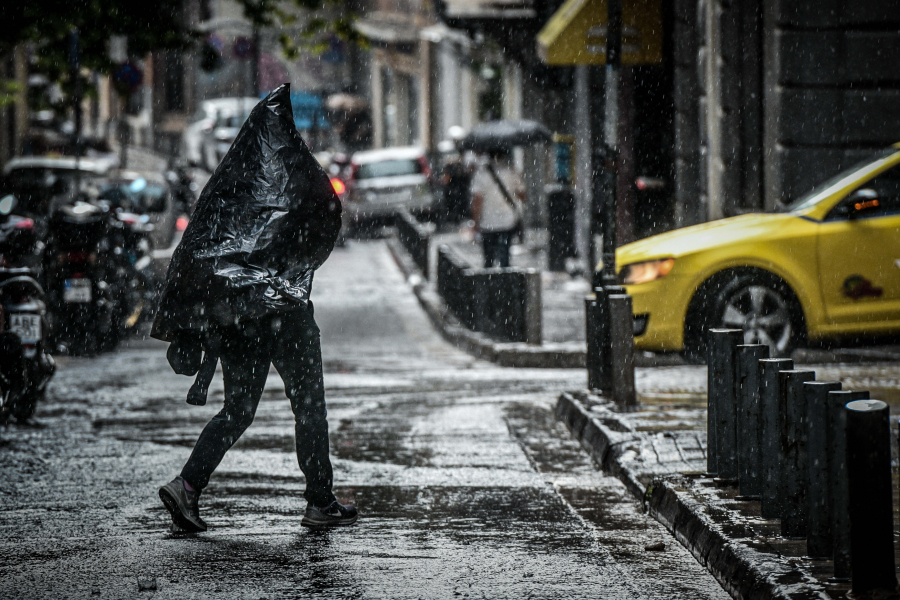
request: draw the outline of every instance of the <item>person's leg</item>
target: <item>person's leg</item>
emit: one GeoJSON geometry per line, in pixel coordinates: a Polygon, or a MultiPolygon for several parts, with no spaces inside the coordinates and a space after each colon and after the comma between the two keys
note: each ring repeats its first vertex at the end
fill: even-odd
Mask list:
{"type": "Polygon", "coordinates": [[[311,505],[325,508],[335,500],[332,490],[333,473],[329,455],[328,427],[323,378],[319,330],[315,322],[312,304],[306,309],[291,311],[273,319],[273,328],[277,329],[272,357],[272,361],[284,381],[286,393],[290,400],[295,419],[296,451],[299,465],[306,478],[307,484],[304,496],[311,505]]]}
{"type": "Polygon", "coordinates": [[[206,425],[180,475],[195,490],[200,491],[207,486],[210,477],[226,453],[252,422],[264,387],[269,367],[269,352],[266,339],[261,343],[256,339],[242,337],[237,341],[230,341],[223,346],[220,358],[223,369],[225,396],[223,409],[206,425]]]}
{"type": "Polygon", "coordinates": [[[484,268],[492,268],[498,259],[497,252],[497,234],[494,232],[482,232],[482,244],[484,260],[484,268]]]}
{"type": "Polygon", "coordinates": [[[512,232],[508,231],[496,232],[495,249],[495,256],[498,267],[505,268],[510,267],[510,248],[512,232]]]}

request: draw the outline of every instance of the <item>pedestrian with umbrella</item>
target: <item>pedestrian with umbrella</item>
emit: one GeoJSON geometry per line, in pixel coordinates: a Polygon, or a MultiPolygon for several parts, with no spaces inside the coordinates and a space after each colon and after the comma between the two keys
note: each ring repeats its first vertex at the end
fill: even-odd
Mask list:
{"type": "Polygon", "coordinates": [[[198,499],[222,458],[253,420],[272,363],[281,375],[295,419],[295,447],[299,465],[305,476],[307,508],[301,524],[308,527],[350,525],[358,519],[356,507],[339,503],[332,492],[333,476],[330,457],[319,333],[310,296],[314,271],[323,264],[333,248],[341,226],[341,206],[326,175],[295,128],[288,85],[280,86],[256,106],[200,196],[190,223],[172,259],[151,336],[171,343],[166,357],[176,372],[191,375],[200,372],[187,401],[202,405],[218,358],[223,366],[225,396],[223,409],[206,425],[180,475],[159,489],[159,496],[172,518],[174,531],[191,532],[205,531],[208,527],[199,514],[198,499]]]}
{"type": "Polygon", "coordinates": [[[472,150],[486,155],[487,159],[481,161],[472,179],[471,188],[471,211],[476,230],[481,236],[485,268],[498,267],[505,268],[510,266],[510,246],[514,235],[522,226],[522,213],[525,202],[525,185],[521,175],[512,166],[510,159],[512,147],[551,141],[550,131],[535,121],[515,120],[501,120],[479,124],[459,141],[459,150],[472,150]]]}

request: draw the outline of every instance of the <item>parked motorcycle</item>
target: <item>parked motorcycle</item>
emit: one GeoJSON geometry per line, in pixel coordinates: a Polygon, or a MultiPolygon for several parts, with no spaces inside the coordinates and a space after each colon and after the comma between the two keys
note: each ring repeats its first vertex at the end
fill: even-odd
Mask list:
{"type": "Polygon", "coordinates": [[[191,215],[197,199],[197,192],[199,188],[186,164],[179,162],[171,163],[165,175],[170,186],[179,214],[191,215]]]}
{"type": "Polygon", "coordinates": [[[46,286],[51,341],[57,349],[76,354],[92,354],[113,349],[118,344],[121,334],[117,325],[121,310],[119,304],[121,280],[120,263],[114,255],[110,239],[111,216],[108,210],[93,203],[77,200],[72,203],[59,206],[50,217],[49,234],[44,254],[44,279],[46,286]]]}
{"type": "Polygon", "coordinates": [[[150,236],[154,227],[147,216],[120,210],[114,213],[114,222],[111,228],[109,244],[116,270],[117,309],[115,323],[121,334],[134,333],[139,325],[150,320],[154,301],[155,287],[151,271],[152,259],[152,247],[150,236]]]}
{"type": "Polygon", "coordinates": [[[0,199],[0,423],[6,423],[11,416],[22,422],[32,418],[38,403],[45,395],[47,385],[55,371],[55,362],[49,353],[46,341],[47,325],[43,290],[38,282],[35,270],[27,265],[33,257],[38,240],[34,232],[34,220],[12,214],[16,204],[16,198],[10,195],[0,199]]]}

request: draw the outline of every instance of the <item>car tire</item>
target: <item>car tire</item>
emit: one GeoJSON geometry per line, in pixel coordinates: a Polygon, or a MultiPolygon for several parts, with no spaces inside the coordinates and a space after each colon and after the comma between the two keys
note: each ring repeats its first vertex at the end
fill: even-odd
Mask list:
{"type": "Polygon", "coordinates": [[[805,323],[801,307],[794,292],[783,280],[771,273],[758,269],[737,269],[722,273],[710,279],[697,291],[689,307],[685,322],[684,347],[683,356],[689,363],[704,364],[707,360],[707,337],[709,328],[736,328],[744,330],[744,344],[764,344],[769,346],[769,356],[773,358],[790,357],[792,352],[805,341],[805,323]]]}

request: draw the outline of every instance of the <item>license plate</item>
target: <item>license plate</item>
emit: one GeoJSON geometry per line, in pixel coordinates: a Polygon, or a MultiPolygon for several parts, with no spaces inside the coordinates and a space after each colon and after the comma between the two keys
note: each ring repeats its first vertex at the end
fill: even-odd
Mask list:
{"type": "Polygon", "coordinates": [[[66,279],[64,288],[63,300],[68,303],[83,303],[92,301],[91,283],[91,279],[66,279]]]}
{"type": "Polygon", "coordinates": [[[10,313],[10,331],[16,334],[20,337],[23,344],[33,345],[38,343],[41,338],[41,320],[39,315],[24,313],[10,313]]]}

